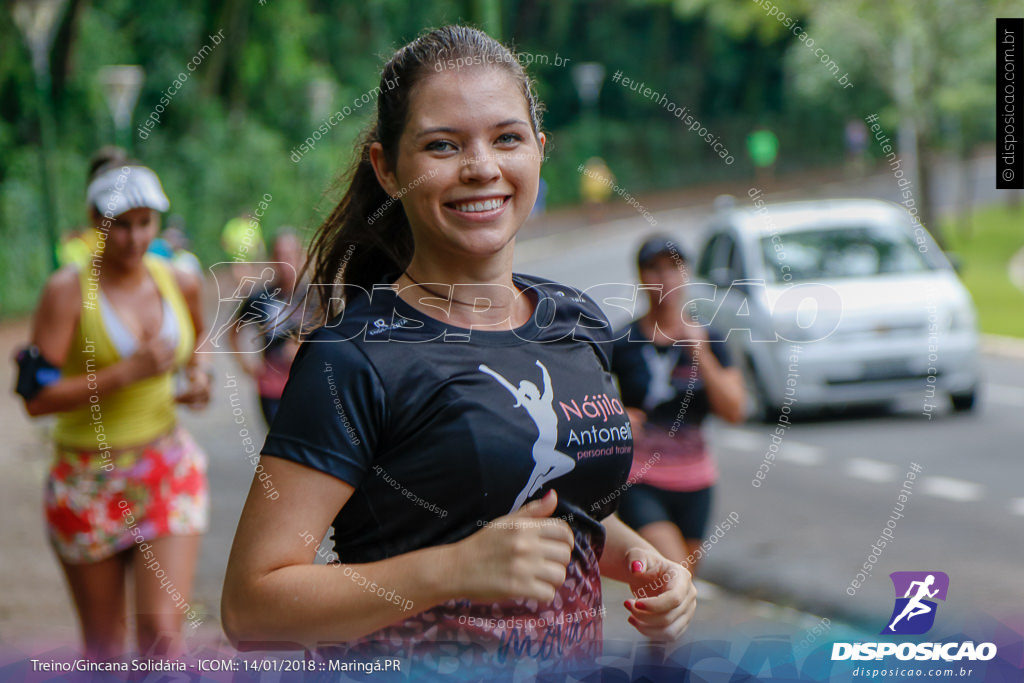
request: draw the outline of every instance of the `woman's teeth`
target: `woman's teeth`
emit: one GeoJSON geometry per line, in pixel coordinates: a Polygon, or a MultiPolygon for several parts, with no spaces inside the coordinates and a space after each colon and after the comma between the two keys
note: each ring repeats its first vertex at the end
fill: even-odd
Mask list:
{"type": "Polygon", "coordinates": [[[459,203],[454,205],[455,209],[462,212],[480,212],[493,210],[498,208],[504,203],[504,199],[498,198],[483,201],[464,203],[459,203]]]}

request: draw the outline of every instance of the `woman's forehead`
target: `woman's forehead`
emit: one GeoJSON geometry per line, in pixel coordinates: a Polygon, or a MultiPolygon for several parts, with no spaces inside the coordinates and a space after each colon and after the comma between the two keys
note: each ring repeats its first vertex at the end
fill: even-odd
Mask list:
{"type": "Polygon", "coordinates": [[[114,220],[122,222],[139,222],[144,221],[152,217],[157,212],[150,208],[141,207],[139,208],[133,208],[114,216],[114,220]]]}
{"type": "Polygon", "coordinates": [[[530,120],[527,102],[514,76],[505,69],[490,67],[472,67],[448,70],[428,76],[411,91],[408,117],[412,135],[419,135],[422,131],[433,128],[449,128],[490,127],[517,122],[528,125],[530,120]]]}

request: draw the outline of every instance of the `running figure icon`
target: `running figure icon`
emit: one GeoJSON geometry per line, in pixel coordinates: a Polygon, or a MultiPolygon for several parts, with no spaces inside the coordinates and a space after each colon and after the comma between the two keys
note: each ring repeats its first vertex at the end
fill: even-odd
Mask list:
{"type": "Polygon", "coordinates": [[[513,408],[524,407],[537,428],[538,436],[532,448],[532,455],[535,465],[527,483],[517,497],[510,512],[517,510],[546,483],[573,470],[576,464],[575,459],[556,450],[558,418],[553,406],[553,393],[550,375],[546,367],[538,360],[535,364],[541,369],[544,388],[543,394],[532,381],[522,380],[517,388],[503,376],[484,364],[477,366],[480,371],[491,376],[516,398],[513,408]]]}
{"type": "Polygon", "coordinates": [[[217,332],[211,335],[208,339],[209,344],[214,348],[220,348],[220,342],[224,335],[233,328],[239,330],[251,324],[263,324],[270,323],[281,308],[287,305],[287,301],[276,299],[282,292],[280,286],[270,291],[270,286],[274,279],[275,272],[274,268],[268,266],[263,269],[259,277],[247,276],[242,278],[232,295],[228,299],[219,299],[218,314],[220,310],[220,303],[235,303],[236,309],[239,304],[244,304],[258,287],[262,286],[264,295],[262,300],[253,303],[253,307],[258,310],[249,312],[237,319],[231,317],[218,328],[217,332]]]}
{"type": "Polygon", "coordinates": [[[932,611],[932,607],[922,602],[923,597],[932,598],[940,591],[937,587],[933,592],[928,590],[935,582],[935,576],[930,574],[922,581],[917,581],[911,582],[903,598],[910,598],[903,610],[889,626],[888,630],[893,631],[896,624],[905,617],[907,621],[918,615],[926,614],[932,611]],[[917,586],[917,593],[911,598],[911,594],[917,586]]]}

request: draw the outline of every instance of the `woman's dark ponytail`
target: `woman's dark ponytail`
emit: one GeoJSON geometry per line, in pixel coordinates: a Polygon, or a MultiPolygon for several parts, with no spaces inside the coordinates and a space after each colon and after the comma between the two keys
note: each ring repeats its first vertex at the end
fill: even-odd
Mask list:
{"type": "Polygon", "coordinates": [[[330,286],[311,287],[310,292],[318,292],[319,298],[315,303],[322,314],[313,319],[321,323],[337,310],[331,310],[329,296],[342,297],[339,287],[342,283],[353,286],[344,290],[344,299],[360,288],[368,292],[389,272],[405,270],[411,260],[413,251],[412,233],[407,219],[399,203],[391,198],[379,183],[369,159],[369,149],[375,138],[375,130],[365,134],[360,142],[360,157],[341,181],[349,186],[346,193],[318,231],[311,245],[307,268],[312,272],[311,283],[330,286]],[[371,217],[379,213],[379,217],[371,221],[371,217]]]}

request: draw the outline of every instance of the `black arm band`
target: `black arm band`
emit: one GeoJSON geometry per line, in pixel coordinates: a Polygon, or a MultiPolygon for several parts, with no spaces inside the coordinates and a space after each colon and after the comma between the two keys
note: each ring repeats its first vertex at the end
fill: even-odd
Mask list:
{"type": "Polygon", "coordinates": [[[18,375],[15,391],[27,401],[32,400],[43,388],[61,379],[60,370],[45,359],[35,345],[31,345],[19,351],[16,357],[18,368],[18,375]]]}

